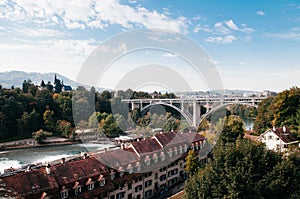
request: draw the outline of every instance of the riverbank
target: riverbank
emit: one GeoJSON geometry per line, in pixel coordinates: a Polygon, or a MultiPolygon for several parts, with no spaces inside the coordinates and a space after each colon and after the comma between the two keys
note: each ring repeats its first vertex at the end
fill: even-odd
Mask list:
{"type": "Polygon", "coordinates": [[[69,145],[75,144],[79,144],[82,142],[80,141],[69,141],[69,140],[65,138],[55,137],[49,137],[43,144],[39,144],[33,139],[26,139],[8,142],[2,143],[0,145],[0,151],[11,150],[20,149],[24,149],[37,147],[50,146],[69,145]]]}

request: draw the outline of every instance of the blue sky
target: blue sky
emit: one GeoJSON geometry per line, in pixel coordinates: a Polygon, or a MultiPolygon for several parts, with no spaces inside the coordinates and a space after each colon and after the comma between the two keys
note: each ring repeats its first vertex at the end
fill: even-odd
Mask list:
{"type": "MultiPolygon", "coordinates": [[[[57,72],[75,80],[81,66],[90,53],[102,42],[121,32],[137,28],[161,28],[181,33],[191,38],[204,48],[214,61],[223,81],[224,88],[237,89],[262,90],[266,89],[278,91],[294,86],[299,86],[300,80],[300,1],[280,1],[262,0],[243,1],[229,0],[225,1],[217,0],[196,0],[192,1],[172,0],[80,0],[76,1],[68,0],[45,0],[41,1],[11,0],[0,0],[0,71],[18,70],[42,72],[57,72]]],[[[107,77],[102,87],[113,87],[107,77]]]]}

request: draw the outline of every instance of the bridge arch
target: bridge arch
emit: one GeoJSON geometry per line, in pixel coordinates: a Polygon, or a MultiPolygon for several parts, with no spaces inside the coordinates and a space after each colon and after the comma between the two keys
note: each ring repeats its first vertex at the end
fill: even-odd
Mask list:
{"type": "Polygon", "coordinates": [[[213,113],[218,110],[229,105],[243,105],[255,107],[256,107],[257,109],[258,105],[251,103],[235,102],[230,102],[232,103],[227,103],[221,104],[217,106],[212,108],[212,109],[201,116],[198,123],[197,122],[197,126],[200,125],[204,118],[205,118],[213,113]]]}
{"type": "Polygon", "coordinates": [[[186,119],[190,126],[192,126],[192,118],[186,113],[179,108],[175,106],[172,104],[167,103],[163,102],[156,102],[152,104],[150,104],[142,108],[141,111],[142,113],[153,106],[157,105],[161,105],[170,107],[176,110],[177,111],[186,119]]]}

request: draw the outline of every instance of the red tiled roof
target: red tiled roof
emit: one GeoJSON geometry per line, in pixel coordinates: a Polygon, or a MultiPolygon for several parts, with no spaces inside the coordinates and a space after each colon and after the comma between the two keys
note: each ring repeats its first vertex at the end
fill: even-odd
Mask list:
{"type": "Polygon", "coordinates": [[[162,148],[156,140],[152,138],[144,140],[137,142],[135,142],[131,143],[134,148],[139,154],[143,154],[150,153],[160,150],[162,148]]]}
{"type": "Polygon", "coordinates": [[[76,160],[78,161],[69,162],[65,164],[59,164],[51,166],[51,175],[54,175],[59,185],[64,185],[76,182],[77,180],[86,179],[105,173],[108,173],[109,171],[106,166],[94,157],[91,157],[87,159],[76,160]]]}
{"type": "Polygon", "coordinates": [[[42,168],[42,169],[30,171],[31,172],[24,172],[9,176],[2,178],[6,185],[21,194],[25,194],[29,193],[40,192],[55,189],[59,187],[54,177],[54,176],[46,174],[45,168],[42,168]]]}
{"type": "Polygon", "coordinates": [[[121,166],[122,165],[127,165],[134,162],[138,160],[138,156],[134,152],[130,151],[127,151],[120,149],[112,151],[105,153],[101,153],[94,156],[97,160],[105,164],[112,167],[117,165],[117,164],[121,166]]]}
{"type": "Polygon", "coordinates": [[[275,131],[272,129],[272,133],[273,131],[283,142],[288,143],[297,141],[297,140],[290,132],[288,128],[286,128],[285,132],[284,129],[285,127],[282,128],[276,128],[275,131]]]}

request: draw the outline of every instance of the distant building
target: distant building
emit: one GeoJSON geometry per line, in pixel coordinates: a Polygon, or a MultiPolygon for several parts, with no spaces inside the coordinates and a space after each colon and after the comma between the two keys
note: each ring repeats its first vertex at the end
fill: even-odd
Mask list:
{"type": "Polygon", "coordinates": [[[291,145],[298,145],[298,141],[296,139],[289,131],[284,125],[282,128],[277,128],[273,127],[272,129],[269,129],[265,132],[259,136],[259,140],[263,143],[265,143],[267,148],[270,150],[278,151],[282,152],[287,151],[288,147],[291,145]]]}
{"type": "MultiPolygon", "coordinates": [[[[52,84],[50,90],[52,91],[53,89],[55,93],[59,93],[63,91],[72,91],[72,87],[68,85],[64,85],[63,81],[61,81],[61,80],[57,78],[56,74],[55,73],[53,85],[52,84]]],[[[39,86],[40,91],[41,90],[45,89],[49,89],[45,83],[44,80],[42,80],[39,86]]],[[[48,82],[48,86],[52,83],[48,82]]]]}
{"type": "Polygon", "coordinates": [[[5,193],[7,197],[12,196],[16,198],[41,199],[90,198],[113,199],[140,199],[157,198],[171,187],[186,180],[187,174],[184,169],[185,165],[185,160],[188,150],[194,150],[200,163],[206,163],[210,148],[206,138],[197,133],[160,133],[151,138],[137,142],[132,142],[126,147],[102,153],[92,154],[88,155],[84,154],[81,158],[73,159],[67,161],[63,158],[60,163],[46,165],[14,173],[10,175],[2,175],[0,179],[1,184],[5,189],[5,193]]]}

